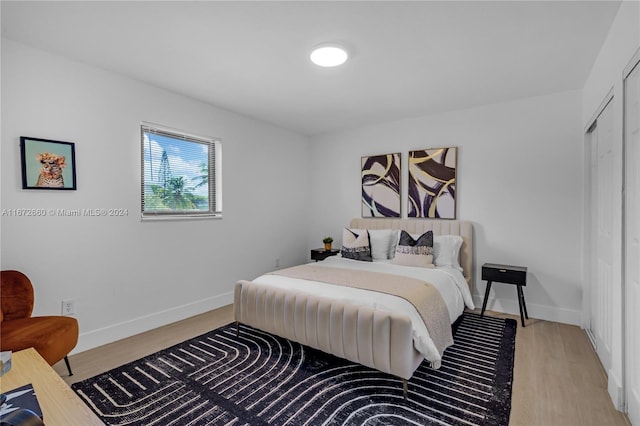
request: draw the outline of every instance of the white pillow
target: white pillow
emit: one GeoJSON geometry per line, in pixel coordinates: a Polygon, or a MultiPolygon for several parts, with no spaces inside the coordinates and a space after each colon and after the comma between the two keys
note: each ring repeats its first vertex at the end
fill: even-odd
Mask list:
{"type": "Polygon", "coordinates": [[[390,242],[389,253],[389,259],[393,259],[395,256],[396,249],[400,238],[401,231],[399,230],[392,230],[392,237],[390,242]]]}
{"type": "Polygon", "coordinates": [[[374,261],[379,260],[384,260],[392,258],[390,254],[393,245],[393,250],[395,253],[395,247],[394,243],[398,242],[393,238],[397,238],[397,231],[389,229],[369,229],[369,235],[371,247],[371,253],[374,261]]]}
{"type": "Polygon", "coordinates": [[[461,236],[453,235],[438,235],[434,237],[434,262],[437,267],[451,267],[463,271],[463,270],[459,263],[459,253],[463,240],[461,236]]]}

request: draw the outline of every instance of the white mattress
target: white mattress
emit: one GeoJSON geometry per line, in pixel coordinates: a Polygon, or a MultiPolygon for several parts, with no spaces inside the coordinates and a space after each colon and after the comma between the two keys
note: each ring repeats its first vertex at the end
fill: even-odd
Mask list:
{"type": "MultiPolygon", "coordinates": [[[[423,320],[413,305],[405,299],[392,295],[361,289],[268,274],[255,278],[254,282],[261,284],[308,293],[317,296],[325,297],[368,306],[375,309],[405,313],[410,316],[413,327],[413,339],[415,348],[428,360],[438,367],[441,358],[432,341],[423,320]]],[[[466,281],[460,271],[452,268],[424,268],[395,265],[387,261],[365,262],[352,260],[334,256],[317,263],[318,266],[345,268],[401,275],[418,279],[431,283],[441,294],[448,309],[451,324],[461,315],[465,308],[474,309],[472,298],[466,281]]]]}

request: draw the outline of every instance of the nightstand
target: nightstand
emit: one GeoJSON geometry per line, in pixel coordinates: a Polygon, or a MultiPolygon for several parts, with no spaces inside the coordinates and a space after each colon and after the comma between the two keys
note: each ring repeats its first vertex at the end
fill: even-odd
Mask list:
{"type": "Polygon", "coordinates": [[[528,315],[523,291],[521,287],[526,286],[527,267],[488,263],[482,264],[482,280],[486,280],[487,282],[481,314],[483,316],[486,306],[489,293],[493,282],[497,282],[516,285],[517,290],[520,314],[522,326],[525,327],[525,318],[528,319],[528,315]]]}
{"type": "Polygon", "coordinates": [[[328,257],[336,255],[341,251],[337,249],[326,250],[322,248],[317,248],[319,249],[312,249],[311,252],[311,259],[317,261],[315,262],[320,261],[325,259],[328,257]]]}

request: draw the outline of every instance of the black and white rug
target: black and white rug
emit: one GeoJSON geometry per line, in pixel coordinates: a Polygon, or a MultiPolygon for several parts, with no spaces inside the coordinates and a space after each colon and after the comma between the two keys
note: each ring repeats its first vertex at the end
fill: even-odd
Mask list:
{"type": "Polygon", "coordinates": [[[71,386],[107,425],[292,425],[416,425],[439,424],[472,425],[507,425],[510,413],[516,326],[516,320],[485,317],[466,312],[454,330],[455,344],[446,350],[440,370],[433,370],[422,364],[409,382],[409,399],[404,400],[400,379],[323,353],[242,325],[240,339],[236,337],[234,324],[229,325],[71,386]]]}

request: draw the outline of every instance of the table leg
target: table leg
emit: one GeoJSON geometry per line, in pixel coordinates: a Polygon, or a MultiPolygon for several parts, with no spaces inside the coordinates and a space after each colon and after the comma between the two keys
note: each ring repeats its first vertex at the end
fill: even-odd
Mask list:
{"type": "Polygon", "coordinates": [[[522,303],[523,305],[525,318],[528,319],[529,319],[526,305],[524,294],[524,290],[522,287],[521,289],[522,303]]]}
{"type": "Polygon", "coordinates": [[[488,281],[487,284],[484,297],[483,304],[481,312],[481,317],[482,315],[483,317],[486,306],[488,298],[489,293],[492,285],[492,281],[488,281]]]}
{"type": "Polygon", "coordinates": [[[523,308],[523,302],[524,302],[522,289],[521,285],[517,285],[517,289],[519,305],[521,321],[523,327],[525,327],[525,322],[523,308]]]}

